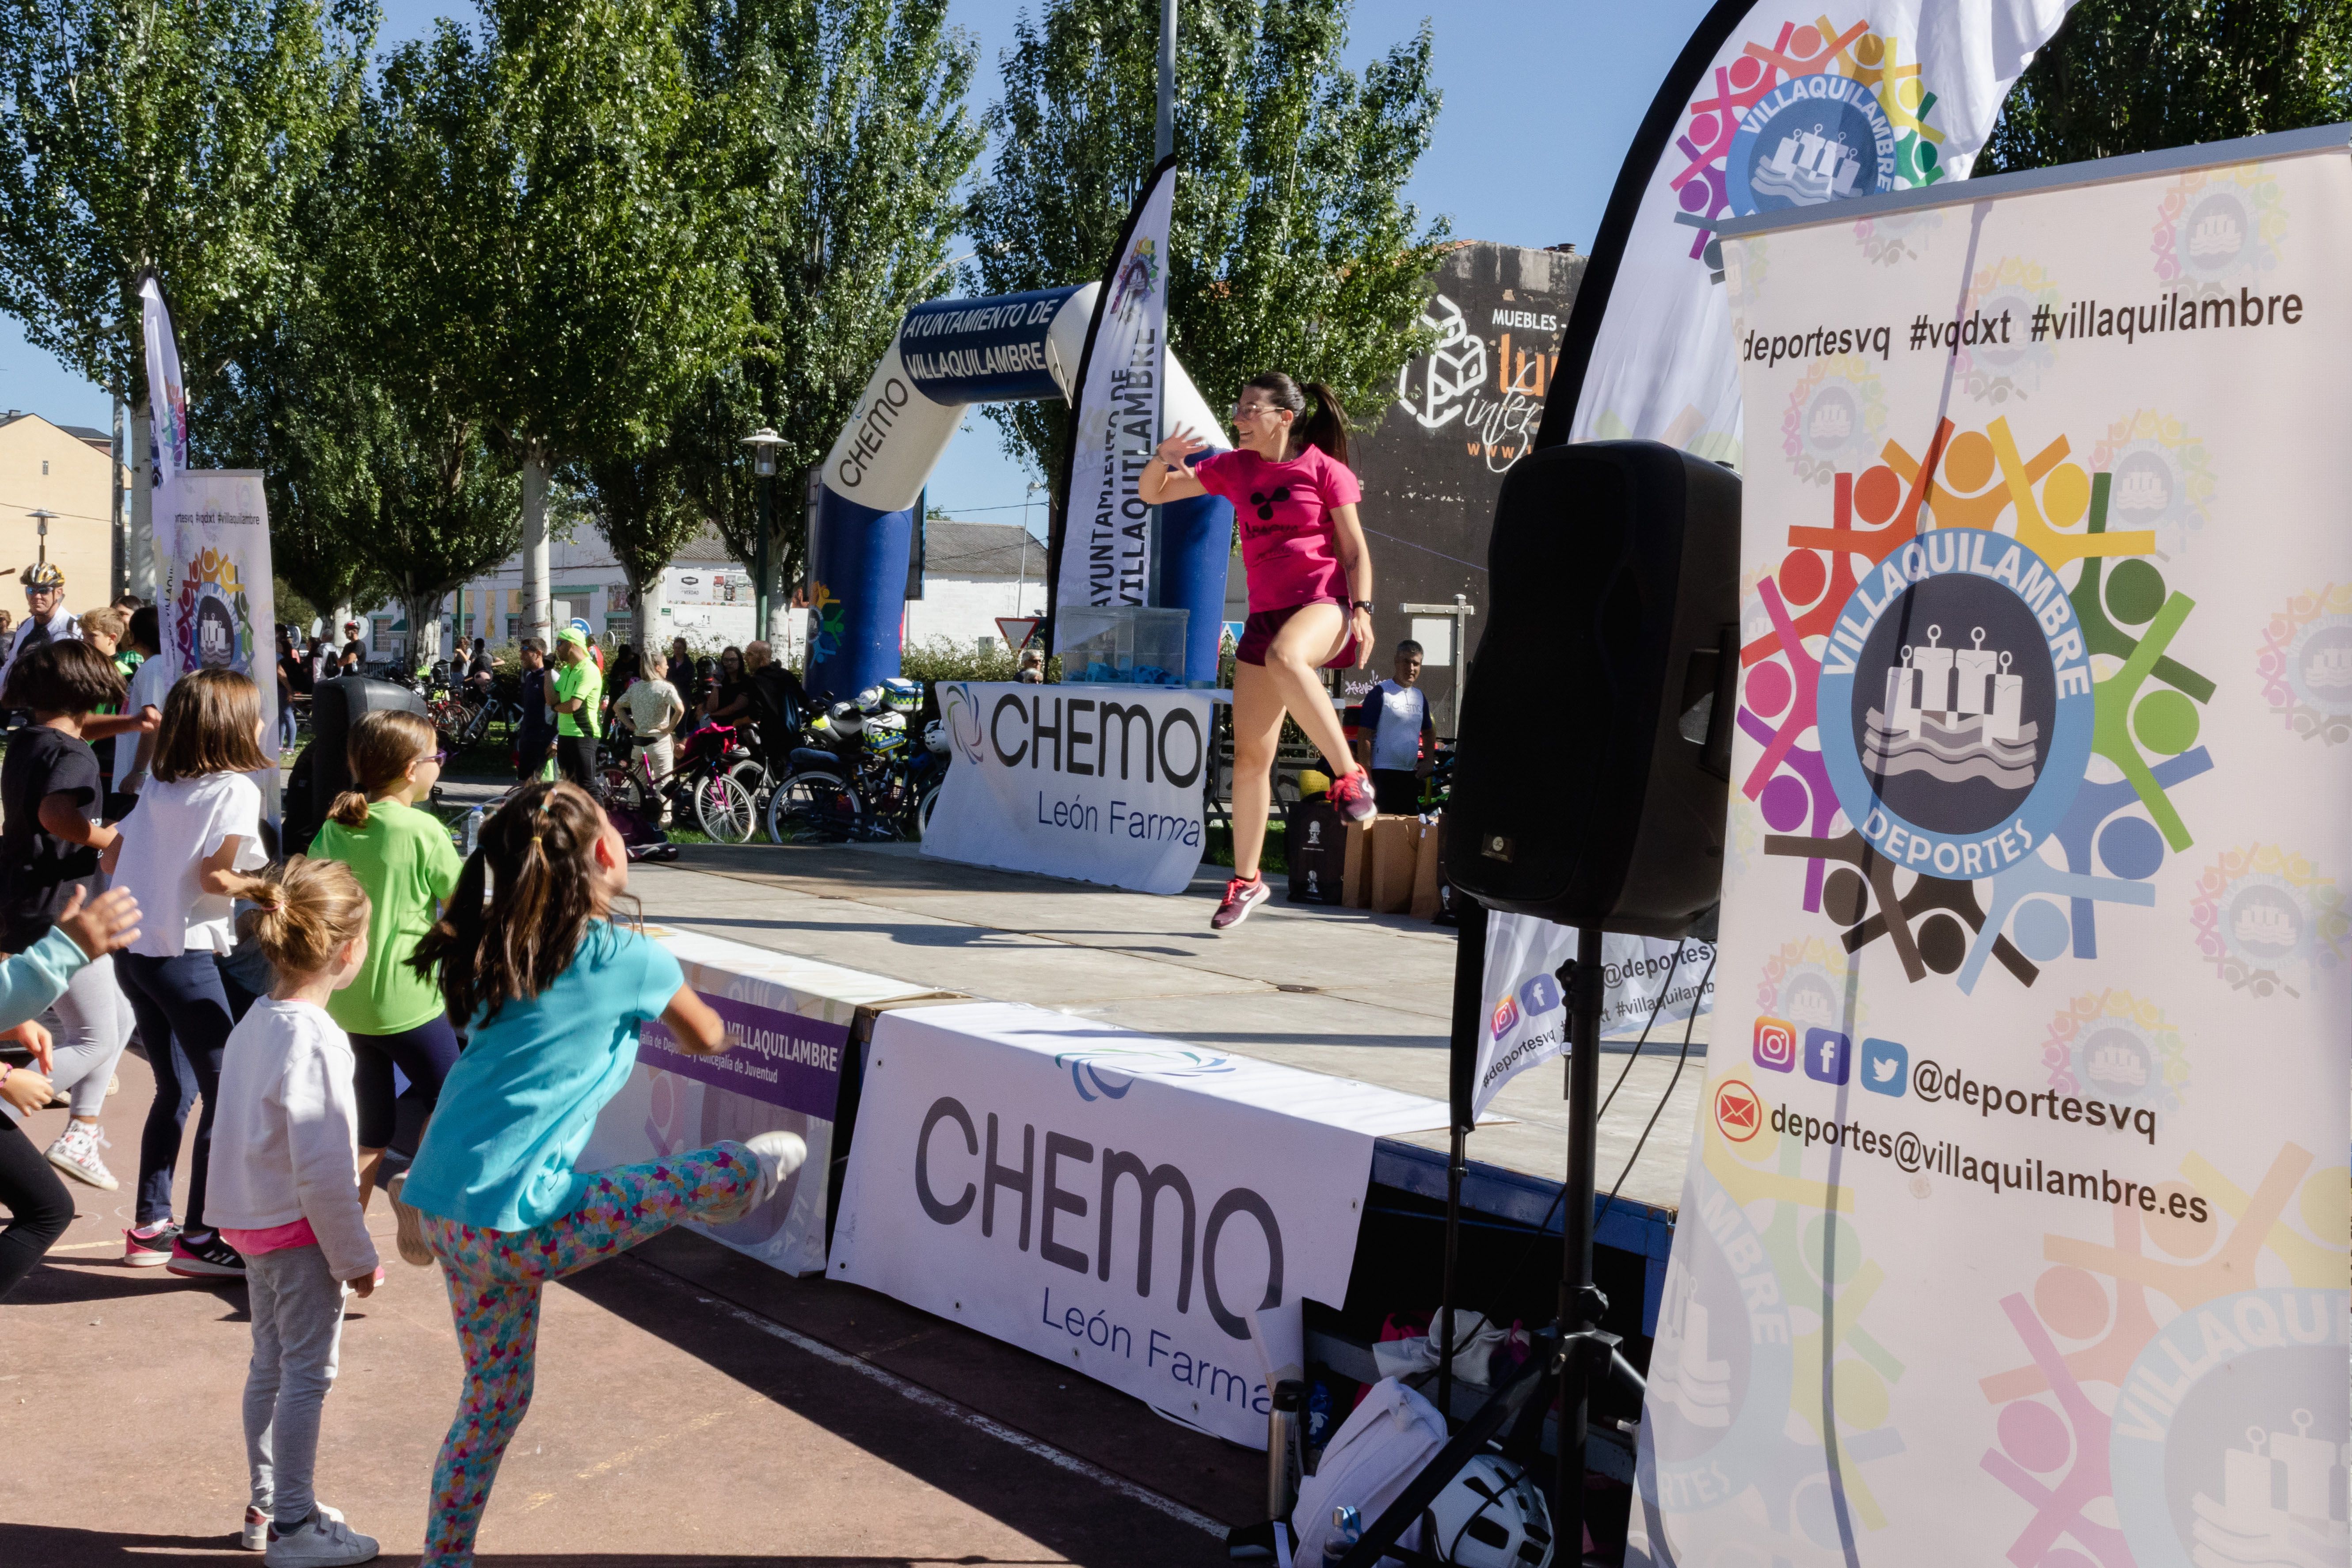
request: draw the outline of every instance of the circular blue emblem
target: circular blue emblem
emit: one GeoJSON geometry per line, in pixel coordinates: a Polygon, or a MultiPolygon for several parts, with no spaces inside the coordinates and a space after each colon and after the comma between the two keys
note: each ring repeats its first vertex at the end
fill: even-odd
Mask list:
{"type": "Polygon", "coordinates": [[[2015,540],[1979,529],[1934,530],[1891,554],[1856,586],[1823,648],[1816,709],[1823,756],[1840,806],[1875,850],[1900,866],[1949,879],[1989,878],[2028,856],[2055,830],[2085,776],[2095,720],[2091,671],[2080,622],[2053,570],[2015,540]]]}
{"type": "Polygon", "coordinates": [[[1896,175],[1896,133],[1871,88],[1854,79],[1823,74],[1794,78],[1756,103],[1744,117],[1725,159],[1727,194],[1734,212],[1744,216],[1893,191],[1896,175]]]}

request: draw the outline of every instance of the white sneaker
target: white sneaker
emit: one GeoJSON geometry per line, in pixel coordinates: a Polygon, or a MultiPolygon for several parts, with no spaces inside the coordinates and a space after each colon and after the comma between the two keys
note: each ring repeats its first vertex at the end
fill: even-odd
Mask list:
{"type": "Polygon", "coordinates": [[[397,1227],[396,1244],[399,1254],[404,1262],[415,1267],[430,1267],[436,1259],[423,1234],[420,1213],[401,1199],[409,1173],[403,1171],[394,1175],[383,1188],[394,1210],[397,1227]]]}
{"type": "Polygon", "coordinates": [[[103,1162],[100,1151],[110,1143],[102,1131],[94,1125],[69,1121],[66,1131],[46,1151],[49,1163],[83,1182],[103,1190],[117,1190],[121,1184],[103,1162]]]}
{"type": "MultiPolygon", "coordinates": [[[[272,1517],[268,1510],[249,1504],[244,1517],[240,1543],[242,1549],[252,1552],[265,1552],[268,1546],[272,1517]]],[[[313,1504],[316,1511],[339,1523],[344,1518],[339,1510],[323,1504],[313,1504]]]]}
{"type": "Polygon", "coordinates": [[[747,1141],[746,1147],[755,1155],[759,1167],[759,1184],[748,1207],[755,1207],[770,1199],[786,1180],[802,1166],[808,1155],[804,1141],[797,1134],[784,1130],[759,1134],[747,1141]]]}
{"type": "Polygon", "coordinates": [[[806,1160],[806,1145],[799,1135],[783,1130],[759,1134],[744,1142],[746,1149],[752,1154],[756,1167],[755,1187],[736,1203],[722,1209],[709,1211],[702,1216],[709,1223],[725,1225],[742,1219],[760,1205],[765,1203],[806,1160]]]}
{"type": "Polygon", "coordinates": [[[330,1568],[369,1562],[380,1553],[377,1540],[351,1530],[336,1513],[321,1505],[315,1508],[309,1518],[289,1531],[270,1526],[264,1561],[271,1568],[330,1568]]]}

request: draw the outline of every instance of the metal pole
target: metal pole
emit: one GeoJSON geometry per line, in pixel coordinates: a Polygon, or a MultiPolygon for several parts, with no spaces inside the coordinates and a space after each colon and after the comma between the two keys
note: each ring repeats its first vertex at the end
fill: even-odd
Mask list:
{"type": "Polygon", "coordinates": [[[1484,981],[1488,911],[1481,902],[1457,893],[1455,973],[1451,1012],[1451,1053],[1449,1088],[1451,1132],[1439,1327],[1440,1352],[1438,1406],[1452,1426],[1452,1364],[1455,1347],[1453,1319],[1456,1290],[1461,1189],[1466,1172],[1466,1137],[1475,1121],[1469,1105],[1475,1088],[1471,1080],[1480,1032],[1484,1020],[1484,981]]]}
{"type": "Polygon", "coordinates": [[[112,399],[112,433],[110,479],[110,594],[119,600],[128,587],[123,487],[121,480],[125,452],[125,409],[119,395],[112,399]]]}
{"type": "MultiPolygon", "coordinates": [[[[1592,1267],[1599,1061],[1598,1043],[1602,987],[1602,931],[1590,924],[1580,927],[1577,959],[1564,978],[1571,1029],[1566,1092],[1570,1109],[1559,1314],[1564,1331],[1572,1336],[1596,1330],[1605,1303],[1593,1286],[1592,1267]]],[[[1580,1562],[1584,1508],[1583,1477],[1590,1381],[1588,1358],[1572,1346],[1565,1366],[1559,1430],[1557,1491],[1553,1511],[1557,1541],[1563,1542],[1562,1561],[1580,1562]]]]}
{"type": "Polygon", "coordinates": [[[1161,0],[1158,87],[1158,106],[1155,136],[1155,163],[1171,156],[1174,150],[1174,115],[1178,12],[1179,0],[1161,0]]]}
{"type": "Polygon", "coordinates": [[[771,608],[771,584],[772,537],[773,531],[773,477],[758,479],[758,500],[759,531],[753,565],[756,580],[755,596],[756,638],[763,641],[769,637],[771,608]]]}

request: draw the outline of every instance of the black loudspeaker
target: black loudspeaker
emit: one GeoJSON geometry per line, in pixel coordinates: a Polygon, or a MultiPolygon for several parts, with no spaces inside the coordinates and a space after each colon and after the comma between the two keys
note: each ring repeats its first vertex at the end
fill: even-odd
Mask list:
{"type": "Polygon", "coordinates": [[[1490,615],[1468,673],[1444,847],[1447,878],[1486,906],[1617,932],[1679,938],[1719,897],[1738,667],[1739,480],[1731,471],[1656,442],[1609,440],[1532,451],[1509,469],[1498,499],[1489,550],[1490,615]]]}
{"type": "Polygon", "coordinates": [[[375,710],[407,710],[430,717],[420,693],[390,681],[355,676],[317,682],[312,698],[311,739],[290,775],[283,804],[284,840],[288,854],[305,851],[337,795],[352,786],[345,746],[350,728],[363,713],[375,710]]]}

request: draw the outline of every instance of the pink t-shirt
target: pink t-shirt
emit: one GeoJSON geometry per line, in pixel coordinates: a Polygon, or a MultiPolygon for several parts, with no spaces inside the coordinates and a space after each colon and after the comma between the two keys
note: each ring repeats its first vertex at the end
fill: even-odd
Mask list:
{"type": "Polygon", "coordinates": [[[1296,458],[1276,464],[1248,449],[1217,452],[1199,460],[1192,469],[1208,492],[1225,497],[1234,505],[1248,585],[1248,605],[1253,615],[1324,600],[1345,601],[1348,596],[1345,570],[1338,556],[1332,510],[1360,501],[1360,487],[1351,470],[1318,447],[1309,447],[1296,458]]]}

